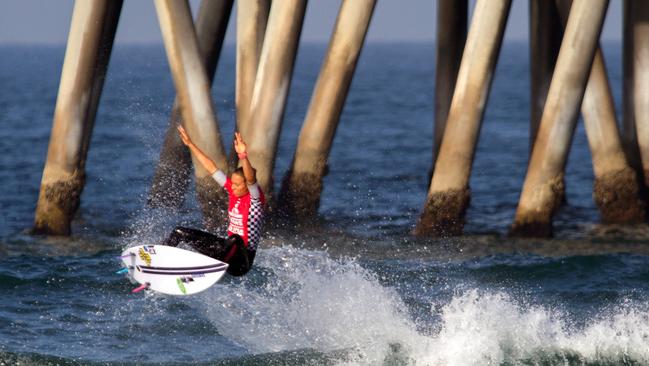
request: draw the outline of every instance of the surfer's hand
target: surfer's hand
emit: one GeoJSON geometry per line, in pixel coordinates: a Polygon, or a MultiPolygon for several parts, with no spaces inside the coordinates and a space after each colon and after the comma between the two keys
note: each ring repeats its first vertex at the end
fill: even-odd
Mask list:
{"type": "Polygon", "coordinates": [[[184,128],[180,125],[178,125],[177,128],[182,141],[185,145],[190,146],[192,142],[189,136],[184,128]]]}
{"type": "Polygon", "coordinates": [[[242,138],[240,133],[236,132],[235,131],[235,136],[234,147],[237,154],[245,154],[246,152],[246,145],[242,138]]]}

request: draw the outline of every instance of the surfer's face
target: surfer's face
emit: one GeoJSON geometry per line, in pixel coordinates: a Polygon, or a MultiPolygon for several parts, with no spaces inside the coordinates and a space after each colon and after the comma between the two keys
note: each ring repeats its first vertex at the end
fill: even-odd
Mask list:
{"type": "Polygon", "coordinates": [[[241,197],[248,193],[247,185],[246,185],[244,177],[238,174],[232,174],[231,178],[232,188],[233,193],[238,197],[241,197]]]}

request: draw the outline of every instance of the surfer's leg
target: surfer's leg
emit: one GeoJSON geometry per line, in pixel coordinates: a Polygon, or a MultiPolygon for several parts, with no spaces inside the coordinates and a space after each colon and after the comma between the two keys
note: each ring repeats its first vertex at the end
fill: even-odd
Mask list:
{"type": "Polygon", "coordinates": [[[199,251],[201,254],[205,254],[209,256],[213,256],[211,254],[207,254],[204,252],[211,252],[210,247],[221,247],[225,245],[225,240],[217,236],[207,232],[195,229],[183,227],[176,227],[162,245],[177,247],[182,242],[187,244],[199,251]]]}
{"type": "Polygon", "coordinates": [[[247,273],[251,267],[255,252],[247,250],[242,238],[238,235],[234,234],[227,238],[225,242],[229,243],[230,250],[228,256],[225,260],[229,265],[227,272],[234,276],[241,276],[247,273]]]}
{"type": "MultiPolygon", "coordinates": [[[[172,242],[175,241],[181,241],[190,245],[200,253],[222,261],[227,262],[228,260],[234,253],[232,240],[219,237],[210,233],[194,229],[179,227],[173,230],[174,231],[170,237],[172,242]]],[[[243,246],[243,240],[237,235],[242,244],[243,246]]]]}
{"type": "Polygon", "coordinates": [[[233,235],[226,239],[217,236],[210,233],[195,229],[183,227],[176,227],[163,244],[171,246],[177,246],[182,242],[189,245],[200,253],[228,263],[235,259],[239,262],[248,263],[247,256],[243,257],[240,252],[247,252],[242,238],[238,235],[233,235]]]}
{"type": "Polygon", "coordinates": [[[183,227],[176,227],[162,245],[175,246],[176,247],[182,242],[189,245],[200,253],[225,262],[229,264],[228,273],[234,276],[242,276],[250,270],[255,251],[248,251],[241,236],[235,234],[225,239],[203,231],[195,229],[183,227]]]}

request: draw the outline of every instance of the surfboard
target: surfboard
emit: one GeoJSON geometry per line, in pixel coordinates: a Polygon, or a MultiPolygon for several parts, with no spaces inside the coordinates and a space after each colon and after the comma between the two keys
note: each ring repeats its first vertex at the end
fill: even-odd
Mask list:
{"type": "Polygon", "coordinates": [[[123,251],[120,257],[125,266],[123,270],[118,272],[125,273],[142,285],[132,292],[137,292],[144,289],[148,289],[165,294],[174,295],[189,295],[198,293],[210,287],[222,278],[228,268],[228,264],[202,254],[174,247],[159,245],[141,245],[129,248],[123,251]]]}

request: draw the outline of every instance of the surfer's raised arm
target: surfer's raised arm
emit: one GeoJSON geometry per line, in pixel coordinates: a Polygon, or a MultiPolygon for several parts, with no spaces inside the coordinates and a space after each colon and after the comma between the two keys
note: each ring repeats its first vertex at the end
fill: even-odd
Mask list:
{"type": "Polygon", "coordinates": [[[203,167],[212,175],[219,170],[214,161],[211,159],[193,143],[186,131],[180,124],[177,127],[182,141],[185,145],[189,147],[203,167]]]}
{"type": "Polygon", "coordinates": [[[239,132],[236,132],[235,135],[234,147],[236,152],[237,153],[243,169],[244,175],[245,180],[248,185],[252,185],[256,183],[256,172],[247,158],[247,149],[246,145],[241,136],[239,132]]]}

